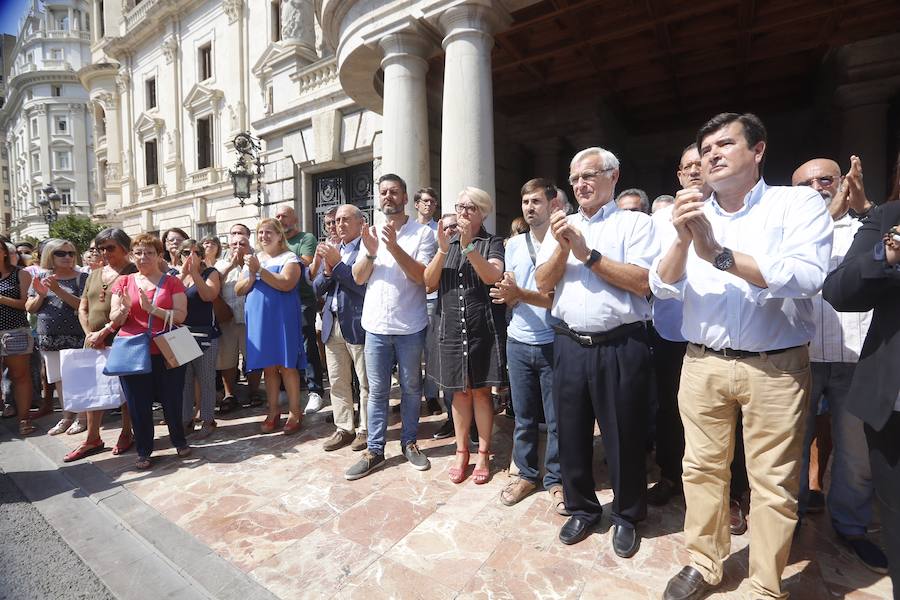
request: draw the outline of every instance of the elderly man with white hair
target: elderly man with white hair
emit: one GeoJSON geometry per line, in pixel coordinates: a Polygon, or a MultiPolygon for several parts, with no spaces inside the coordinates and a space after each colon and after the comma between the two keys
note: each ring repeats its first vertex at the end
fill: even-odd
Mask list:
{"type": "Polygon", "coordinates": [[[551,235],[546,237],[537,256],[535,277],[540,292],[554,292],[551,314],[562,322],[555,326],[553,393],[556,407],[560,462],[566,509],[571,516],[558,534],[562,543],[573,544],[585,539],[600,520],[602,509],[596,495],[592,467],[594,422],[600,423],[614,497],[611,518],[613,522],[612,547],[618,556],[632,557],[640,544],[635,525],[646,516],[646,472],[644,457],[648,426],[649,366],[650,356],[645,323],[650,317],[648,269],[659,250],[650,216],[640,212],[621,210],[613,200],[615,185],[619,176],[619,161],[611,152],[598,147],[580,151],[570,162],[570,181],[580,210],[568,217],[559,209],[551,215],[551,235]]]}

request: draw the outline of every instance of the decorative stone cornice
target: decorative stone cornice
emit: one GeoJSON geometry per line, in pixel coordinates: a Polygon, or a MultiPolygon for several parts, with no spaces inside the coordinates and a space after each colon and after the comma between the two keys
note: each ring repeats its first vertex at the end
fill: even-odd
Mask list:
{"type": "Polygon", "coordinates": [[[104,92],[95,93],[91,98],[92,101],[98,103],[106,113],[117,108],[117,104],[115,96],[110,92],[104,92]]]}
{"type": "Polygon", "coordinates": [[[183,103],[184,108],[193,116],[195,113],[212,112],[218,114],[220,111],[220,102],[224,95],[223,91],[216,89],[207,87],[201,84],[195,84],[187,94],[183,103]]]}
{"type": "Polygon", "coordinates": [[[166,125],[163,119],[150,116],[146,113],[141,113],[134,125],[134,130],[140,139],[145,139],[154,136],[154,135],[158,137],[166,125]]]}
{"type": "Polygon", "coordinates": [[[167,64],[171,64],[175,59],[178,48],[178,41],[174,36],[170,36],[161,43],[160,46],[163,52],[167,64]]]}
{"type": "Polygon", "coordinates": [[[243,0],[223,0],[223,9],[228,17],[229,19],[229,24],[233,24],[241,17],[244,3],[243,0]]]}

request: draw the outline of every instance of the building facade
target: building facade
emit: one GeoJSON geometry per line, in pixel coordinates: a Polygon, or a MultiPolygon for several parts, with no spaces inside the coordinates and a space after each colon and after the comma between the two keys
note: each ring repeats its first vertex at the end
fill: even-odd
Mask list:
{"type": "MultiPolygon", "coordinates": [[[[0,199],[0,234],[9,236],[12,222],[12,206],[9,169],[9,154],[5,144],[0,143],[0,199]]],[[[16,40],[15,36],[7,34],[0,34],[0,109],[5,102],[6,98],[7,83],[12,65],[16,40]]]]}
{"type": "Polygon", "coordinates": [[[11,220],[8,230],[12,237],[32,236],[42,238],[49,232],[41,202],[44,195],[42,189],[52,186],[61,197],[60,214],[90,215],[95,199],[92,121],[88,108],[88,96],[75,73],[90,62],[90,32],[89,3],[85,0],[55,0],[43,2],[32,1],[24,16],[15,45],[10,55],[11,64],[5,92],[5,102],[0,112],[0,129],[8,162],[11,220]]]}

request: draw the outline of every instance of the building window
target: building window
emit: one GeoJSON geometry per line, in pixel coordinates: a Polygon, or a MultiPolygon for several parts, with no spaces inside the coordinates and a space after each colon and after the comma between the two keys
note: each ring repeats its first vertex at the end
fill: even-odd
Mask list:
{"type": "Polygon", "coordinates": [[[62,86],[54,85],[55,86],[51,86],[51,95],[54,97],[61,97],[63,88],[62,86]]]}
{"type": "Polygon", "coordinates": [[[216,236],[216,222],[209,222],[207,223],[196,223],[196,239],[202,239],[208,236],[216,236]]]}
{"type": "Polygon", "coordinates": [[[4,190],[3,194],[4,196],[4,205],[6,206],[10,206],[11,204],[10,192],[8,190],[4,190]]]}
{"type": "Polygon", "coordinates": [[[200,47],[198,51],[198,62],[199,80],[204,81],[211,78],[213,75],[213,66],[212,43],[210,42],[200,47]]]}
{"type": "Polygon", "coordinates": [[[67,188],[59,188],[58,192],[61,198],[61,206],[72,206],[72,194],[71,189],[67,188]]]}
{"type": "Polygon", "coordinates": [[[197,142],[197,170],[212,167],[213,142],[212,135],[212,117],[206,117],[204,118],[198,118],[196,122],[197,142]]]}
{"type": "Polygon", "coordinates": [[[145,85],[146,101],[146,105],[147,109],[151,109],[157,106],[156,78],[154,77],[146,80],[145,85]]]}
{"type": "Polygon", "coordinates": [[[34,153],[31,156],[32,173],[40,172],[41,168],[40,161],[40,157],[39,153],[34,153]]]}
{"type": "Polygon", "coordinates": [[[32,118],[30,122],[31,130],[31,137],[36,139],[39,135],[39,127],[37,118],[32,118]]]}
{"type": "Polygon", "coordinates": [[[99,22],[98,24],[99,34],[101,38],[105,36],[105,14],[104,0],[99,0],[98,9],[98,16],[99,22]]]}
{"type": "Polygon", "coordinates": [[[55,117],[54,121],[55,127],[55,133],[62,134],[68,133],[67,124],[67,117],[62,116],[60,117],[55,117]]]}
{"type": "Polygon", "coordinates": [[[280,0],[273,0],[270,5],[271,15],[271,24],[272,28],[271,33],[271,41],[276,42],[281,40],[281,4],[280,0]]]}
{"type": "Polygon", "coordinates": [[[145,165],[145,174],[146,172],[145,184],[149,186],[158,184],[158,172],[157,149],[157,140],[149,140],[144,143],[145,165]]]}
{"type": "Polygon", "coordinates": [[[2,177],[4,182],[8,182],[9,178],[9,171],[8,167],[4,166],[2,168],[2,177]]]}
{"type": "Polygon", "coordinates": [[[57,30],[67,31],[69,29],[69,25],[68,16],[64,16],[57,19],[57,30]]]}
{"type": "Polygon", "coordinates": [[[70,151],[54,151],[54,158],[55,168],[59,170],[71,170],[71,155],[70,151]]]}
{"type": "Polygon", "coordinates": [[[61,60],[62,58],[62,50],[59,48],[52,48],[50,51],[50,59],[55,60],[61,60]]]}

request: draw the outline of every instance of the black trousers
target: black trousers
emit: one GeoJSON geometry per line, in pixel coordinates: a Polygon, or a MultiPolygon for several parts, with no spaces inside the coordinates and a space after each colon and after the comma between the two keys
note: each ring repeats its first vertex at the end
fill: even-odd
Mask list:
{"type": "Polygon", "coordinates": [[[885,547],[893,589],[893,599],[900,599],[900,412],[894,411],[886,424],[879,432],[868,425],[864,425],[868,446],[876,499],[878,503],[882,522],[882,538],[885,547]]]}
{"type": "Polygon", "coordinates": [[[574,516],[589,520],[598,520],[603,510],[596,494],[593,473],[593,434],[595,421],[600,426],[614,496],[611,519],[616,524],[630,526],[646,517],[646,483],[645,452],[648,424],[648,403],[650,380],[650,357],[646,331],[642,328],[609,342],[586,349],[566,335],[556,335],[554,347],[554,401],[557,413],[560,463],[567,510],[574,516]]]}
{"type": "Polygon", "coordinates": [[[678,406],[678,393],[682,366],[687,343],[670,341],[663,338],[651,326],[650,331],[652,349],[652,358],[655,375],[657,404],[655,457],[662,476],[670,481],[680,485],[682,470],[682,461],[685,449],[684,430],[678,406]]]}

